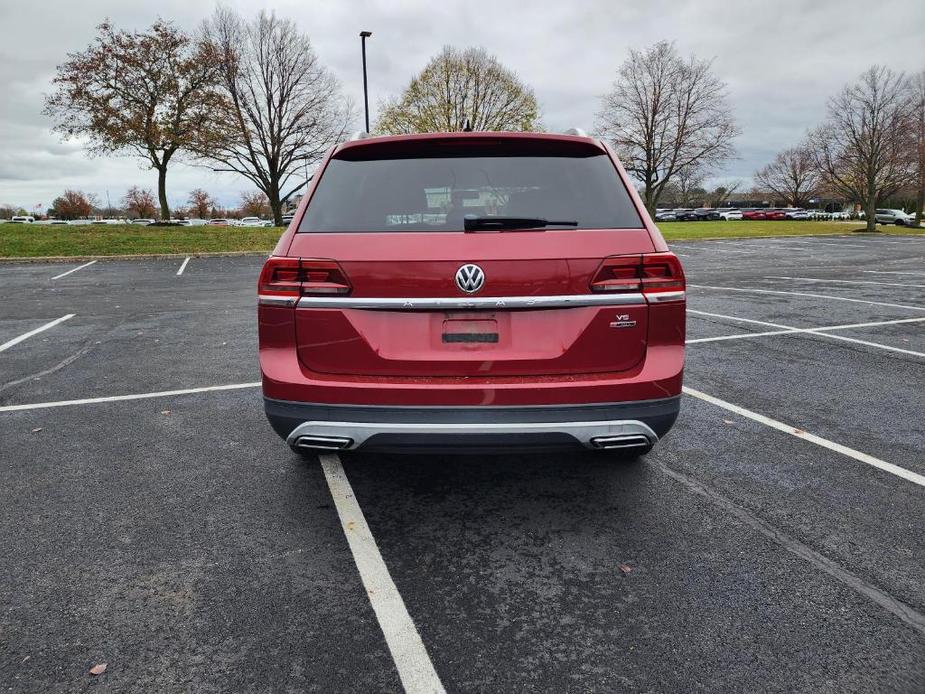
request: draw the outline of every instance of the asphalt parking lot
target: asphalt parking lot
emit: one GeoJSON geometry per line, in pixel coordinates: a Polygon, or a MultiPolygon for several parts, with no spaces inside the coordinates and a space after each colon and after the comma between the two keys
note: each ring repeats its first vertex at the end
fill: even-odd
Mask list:
{"type": "Polygon", "coordinates": [[[638,691],[923,692],[925,680],[925,237],[852,236],[675,243],[689,280],[687,394],[677,425],[650,455],[631,465],[589,455],[406,458],[362,455],[341,462],[299,459],[273,434],[262,413],[256,358],[255,283],[261,257],[192,258],[178,275],[183,259],[102,261],[61,276],[81,264],[0,264],[0,607],[0,687],[8,692],[218,692],[283,691],[355,692],[411,691],[638,691]],[[105,661],[108,670],[95,678],[87,670],[105,661]]]}

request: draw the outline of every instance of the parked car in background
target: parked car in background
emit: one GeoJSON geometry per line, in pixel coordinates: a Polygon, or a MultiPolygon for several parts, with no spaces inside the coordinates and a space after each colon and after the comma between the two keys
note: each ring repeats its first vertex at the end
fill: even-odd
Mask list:
{"type": "Polygon", "coordinates": [[[237,221],[231,219],[225,218],[214,218],[216,219],[211,219],[206,223],[211,226],[224,226],[222,227],[235,226],[237,221]]]}
{"type": "Polygon", "coordinates": [[[655,221],[677,221],[677,216],[673,211],[669,210],[657,210],[655,216],[655,221]]]}
{"type": "Polygon", "coordinates": [[[61,219],[48,219],[44,220],[39,220],[34,223],[40,225],[66,225],[69,223],[65,220],[61,219]]]}
{"type": "Polygon", "coordinates": [[[766,219],[767,211],[766,209],[760,209],[755,208],[751,209],[746,209],[742,211],[742,218],[745,220],[762,220],[766,219]]]}
{"type": "Polygon", "coordinates": [[[811,218],[810,214],[806,210],[799,208],[789,208],[784,210],[785,215],[787,219],[792,220],[808,220],[811,218]]]}
{"type": "Polygon", "coordinates": [[[154,224],[157,220],[146,218],[141,218],[137,219],[129,220],[129,224],[142,225],[149,225],[154,224]]]}
{"type": "Polygon", "coordinates": [[[282,215],[282,221],[284,225],[288,226],[292,221],[294,217],[294,213],[288,213],[282,215]]]}
{"type": "Polygon", "coordinates": [[[711,211],[708,219],[715,220],[727,221],[736,220],[740,220],[744,218],[741,210],[734,208],[719,208],[711,211]]]}
{"type": "Polygon", "coordinates": [[[782,209],[776,209],[772,208],[765,211],[765,215],[764,219],[768,220],[779,221],[787,219],[787,215],[786,210],[782,209]]]}
{"type": "Polygon", "coordinates": [[[258,217],[245,217],[240,220],[238,225],[244,227],[272,227],[273,225],[272,221],[264,220],[258,217]]]}
{"type": "Polygon", "coordinates": [[[182,220],[176,220],[175,224],[182,226],[202,226],[208,224],[208,220],[198,219],[186,219],[182,220]]]}
{"type": "Polygon", "coordinates": [[[694,210],[694,221],[705,221],[709,219],[710,215],[714,210],[711,208],[698,208],[694,210]]]}
{"type": "Polygon", "coordinates": [[[638,455],[646,452],[671,428],[680,408],[685,336],[685,280],[681,264],[652,222],[607,144],[592,138],[546,133],[463,133],[371,137],[339,144],[322,161],[307,207],[283,235],[257,280],[259,348],[265,411],[272,427],[297,452],[376,450],[423,453],[459,450],[481,453],[512,449],[582,448],[638,455]],[[506,202],[500,210],[493,202],[500,194],[506,202]],[[446,196],[428,195],[432,189],[446,190],[446,196]]]}
{"type": "Polygon", "coordinates": [[[894,209],[876,209],[875,214],[876,222],[880,224],[894,224],[900,226],[911,226],[915,225],[915,219],[914,215],[908,214],[902,210],[894,209]]]}
{"type": "Polygon", "coordinates": [[[83,226],[92,225],[94,222],[94,220],[84,219],[76,219],[74,220],[69,220],[67,223],[72,226],[83,226]]]}
{"type": "MultiPolygon", "coordinates": [[[[830,213],[830,219],[835,220],[839,220],[843,221],[851,219],[851,213],[847,211],[839,211],[830,213]]],[[[864,219],[864,213],[862,212],[858,217],[864,219]]]]}
{"type": "Polygon", "coordinates": [[[673,210],[677,221],[696,221],[697,217],[694,209],[690,208],[681,208],[673,210]]]}
{"type": "Polygon", "coordinates": [[[34,216],[13,216],[10,221],[12,223],[18,223],[31,224],[35,222],[34,216]]]}

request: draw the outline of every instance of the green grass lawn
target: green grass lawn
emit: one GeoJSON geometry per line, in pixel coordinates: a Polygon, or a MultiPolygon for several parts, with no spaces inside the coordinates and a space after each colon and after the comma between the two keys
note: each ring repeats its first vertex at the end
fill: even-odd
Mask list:
{"type": "MultiPolygon", "coordinates": [[[[0,223],[0,257],[100,256],[144,254],[191,254],[213,252],[270,252],[283,232],[282,228],[200,227],[150,227],[126,225],[50,226],[0,223]]],[[[718,221],[720,222],[667,222],[658,225],[667,240],[830,234],[843,234],[864,228],[861,222],[718,221]]],[[[879,226],[879,230],[886,233],[923,234],[925,230],[891,226],[879,226]]]]}
{"type": "Polygon", "coordinates": [[[164,227],[128,225],[48,226],[4,223],[0,225],[0,257],[99,256],[145,254],[193,254],[198,253],[248,251],[270,253],[284,231],[282,227],[260,228],[203,226],[191,227],[174,226],[164,227]]]}
{"type": "MultiPolygon", "coordinates": [[[[840,222],[816,221],[757,221],[742,220],[737,221],[669,222],[661,222],[658,226],[666,240],[717,239],[762,236],[786,236],[809,235],[845,234],[864,229],[864,221],[840,222]]],[[[925,234],[925,228],[913,229],[891,225],[878,225],[878,232],[890,234],[925,234]]]]}

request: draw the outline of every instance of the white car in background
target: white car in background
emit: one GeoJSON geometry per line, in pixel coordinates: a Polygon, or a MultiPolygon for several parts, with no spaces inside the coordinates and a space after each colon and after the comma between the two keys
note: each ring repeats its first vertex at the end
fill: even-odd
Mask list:
{"type": "Polygon", "coordinates": [[[900,226],[915,226],[915,219],[914,215],[908,214],[902,210],[894,209],[876,209],[875,214],[876,222],[882,224],[894,224],[900,226]]]}
{"type": "Polygon", "coordinates": [[[31,224],[35,222],[34,217],[30,216],[13,216],[10,221],[12,223],[20,223],[31,224]]]}
{"type": "Polygon", "coordinates": [[[180,226],[203,226],[208,224],[208,220],[198,219],[186,219],[182,220],[172,220],[172,224],[173,223],[180,226]]]}
{"type": "Polygon", "coordinates": [[[239,226],[246,227],[269,227],[273,226],[272,221],[264,220],[258,217],[244,217],[239,221],[239,226]]]}
{"type": "Polygon", "coordinates": [[[735,208],[720,208],[712,211],[709,215],[709,219],[725,221],[734,221],[743,219],[742,211],[735,208]]]}
{"type": "Polygon", "coordinates": [[[785,214],[788,219],[801,221],[802,220],[807,220],[811,219],[811,215],[808,211],[801,208],[794,208],[785,210],[785,214]]]}
{"type": "Polygon", "coordinates": [[[128,221],[129,224],[138,225],[148,225],[155,224],[156,220],[148,218],[141,218],[128,221]]]}

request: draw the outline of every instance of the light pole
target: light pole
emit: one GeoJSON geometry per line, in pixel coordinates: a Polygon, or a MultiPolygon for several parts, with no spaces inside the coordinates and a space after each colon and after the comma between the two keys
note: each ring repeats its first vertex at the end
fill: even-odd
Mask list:
{"type": "Polygon", "coordinates": [[[365,130],[368,134],[370,130],[369,118],[368,95],[367,70],[366,61],[366,52],[365,45],[366,39],[372,35],[372,32],[368,31],[360,31],[361,42],[363,73],[364,105],[365,117],[365,130]]]}

